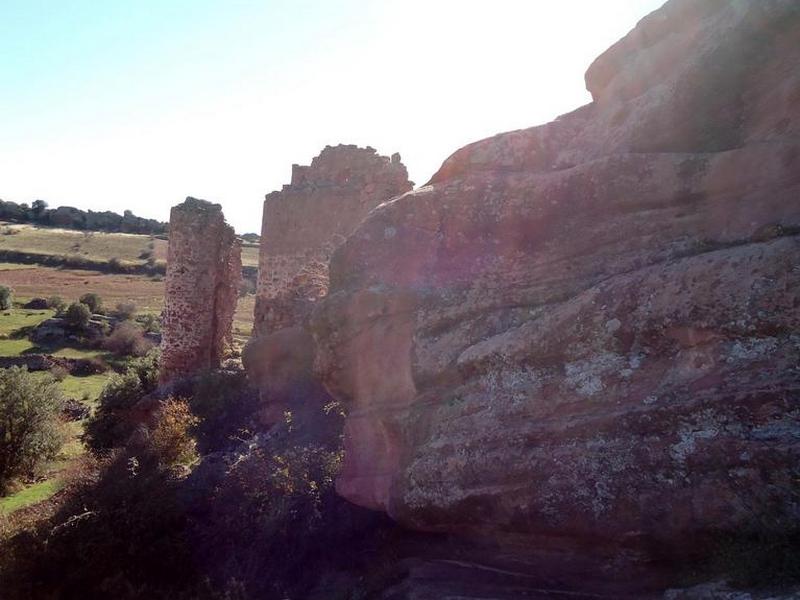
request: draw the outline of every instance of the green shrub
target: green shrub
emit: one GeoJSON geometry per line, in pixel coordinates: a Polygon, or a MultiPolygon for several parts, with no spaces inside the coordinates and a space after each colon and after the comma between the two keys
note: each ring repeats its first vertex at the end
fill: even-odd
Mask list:
{"type": "Polygon", "coordinates": [[[0,286],[0,310],[8,310],[12,308],[13,304],[13,291],[10,287],[4,286],[0,286]]]}
{"type": "Polygon", "coordinates": [[[94,293],[86,293],[80,297],[79,301],[87,306],[92,313],[97,313],[101,312],[102,308],[102,298],[98,294],[94,293]]]}
{"type": "Polygon", "coordinates": [[[0,491],[15,477],[32,474],[38,465],[56,455],[65,440],[61,417],[61,412],[64,405],[64,397],[56,381],[51,377],[37,377],[29,373],[26,368],[13,368],[0,370],[0,491]]]}
{"type": "Polygon", "coordinates": [[[84,440],[94,452],[98,452],[123,445],[129,438],[135,426],[129,417],[129,410],[143,397],[157,388],[159,358],[158,351],[154,350],[143,357],[132,361],[123,375],[113,375],[101,393],[97,410],[87,424],[84,440]]]}
{"type": "Polygon", "coordinates": [[[66,305],[65,301],[61,297],[56,295],[48,298],[47,302],[48,308],[53,309],[58,315],[65,309],[66,305]]]}
{"type": "Polygon", "coordinates": [[[81,328],[86,327],[91,317],[91,312],[89,307],[85,304],[81,302],[73,303],[68,306],[64,314],[64,317],[68,324],[76,328],[81,328]]]}
{"type": "Polygon", "coordinates": [[[138,316],[136,320],[141,326],[146,333],[161,333],[161,326],[159,316],[149,313],[142,315],[138,316]]]}

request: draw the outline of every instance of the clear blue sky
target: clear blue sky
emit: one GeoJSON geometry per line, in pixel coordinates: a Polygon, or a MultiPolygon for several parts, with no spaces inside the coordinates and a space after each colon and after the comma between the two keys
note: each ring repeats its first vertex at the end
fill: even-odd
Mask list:
{"type": "Polygon", "coordinates": [[[661,4],[662,0],[233,0],[0,0],[0,198],[22,202],[42,198],[51,204],[123,211],[166,220],[170,206],[191,195],[219,202],[239,232],[260,231],[262,196],[289,181],[291,163],[308,163],[326,144],[347,143],[373,146],[386,155],[399,151],[415,182],[424,183],[448,155],[466,143],[499,132],[539,124],[589,101],[582,76],[590,61],[634,26],[637,20],[661,4]]]}

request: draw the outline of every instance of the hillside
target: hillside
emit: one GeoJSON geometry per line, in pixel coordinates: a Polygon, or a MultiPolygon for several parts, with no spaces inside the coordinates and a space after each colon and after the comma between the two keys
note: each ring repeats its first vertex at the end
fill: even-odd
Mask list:
{"type": "Polygon", "coordinates": [[[349,144],[327,145],[306,164],[292,164],[290,181],[265,197],[256,286],[243,279],[242,244],[219,204],[190,196],[171,208],[167,251],[157,240],[10,228],[5,236],[21,255],[69,248],[87,260],[82,269],[0,263],[0,283],[12,284],[17,298],[0,288],[0,445],[0,539],[0,592],[12,600],[549,600],[788,600],[800,597],[800,3],[796,0],[669,0],[589,64],[584,80],[592,101],[550,122],[481,139],[453,151],[426,185],[415,188],[400,154],[349,144]],[[62,294],[71,305],[29,296],[62,294]],[[133,273],[109,272],[128,260],[133,273]],[[166,257],[164,274],[150,267],[166,257]]]}
{"type": "MultiPolygon", "coordinates": [[[[14,223],[0,221],[0,256],[35,261],[46,261],[50,264],[61,262],[67,266],[118,270],[108,265],[113,261],[123,270],[127,267],[143,267],[149,263],[153,264],[162,271],[166,259],[167,241],[165,237],[136,234],[83,231],[14,223]]],[[[258,244],[246,243],[243,248],[243,266],[256,267],[258,263],[258,244]]]]}

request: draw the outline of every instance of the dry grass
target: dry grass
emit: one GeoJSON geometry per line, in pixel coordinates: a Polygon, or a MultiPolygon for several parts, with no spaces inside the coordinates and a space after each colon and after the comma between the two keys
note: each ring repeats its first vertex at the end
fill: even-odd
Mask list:
{"type": "Polygon", "coordinates": [[[242,262],[243,266],[257,267],[259,258],[259,248],[254,246],[243,246],[242,249],[242,262]]]}
{"type": "Polygon", "coordinates": [[[30,253],[61,256],[70,255],[77,255],[96,260],[108,260],[115,258],[137,264],[143,264],[147,258],[142,258],[143,253],[150,252],[149,244],[153,244],[152,253],[156,259],[166,259],[167,241],[158,239],[152,239],[146,235],[120,233],[86,232],[64,229],[39,227],[31,225],[11,224],[0,223],[4,231],[14,231],[9,235],[0,235],[0,249],[30,253]]]}
{"type": "Polygon", "coordinates": [[[93,271],[58,269],[53,267],[37,266],[32,265],[25,269],[17,269],[3,272],[0,278],[3,284],[14,288],[16,298],[61,296],[67,302],[77,301],[79,297],[88,292],[94,292],[102,295],[104,305],[114,307],[118,302],[133,301],[141,311],[158,313],[162,310],[164,291],[164,283],[139,275],[108,274],[93,271]]]}
{"type": "MultiPolygon", "coordinates": [[[[24,224],[11,224],[0,221],[0,250],[10,250],[35,254],[56,255],[54,256],[79,255],[93,260],[105,261],[115,258],[135,264],[143,264],[147,258],[142,257],[143,253],[152,252],[153,258],[160,261],[166,260],[168,241],[144,235],[120,233],[87,232],[65,229],[41,227],[24,224]],[[7,231],[14,231],[12,235],[1,235],[7,231]]],[[[257,266],[259,250],[257,246],[249,244],[242,247],[242,262],[244,266],[257,266]]],[[[9,263],[5,263],[6,267],[0,266],[0,271],[8,267],[9,263]]]]}
{"type": "MultiPolygon", "coordinates": [[[[105,306],[114,306],[120,302],[132,301],[140,312],[160,313],[163,308],[164,294],[164,283],[141,275],[106,274],[92,271],[59,269],[51,267],[25,265],[25,268],[14,269],[0,272],[0,283],[14,288],[17,299],[58,295],[68,302],[75,301],[86,292],[95,292],[102,296],[105,306]]],[[[240,339],[249,336],[252,329],[253,321],[254,296],[239,299],[235,316],[234,329],[235,336],[240,339]]]]}

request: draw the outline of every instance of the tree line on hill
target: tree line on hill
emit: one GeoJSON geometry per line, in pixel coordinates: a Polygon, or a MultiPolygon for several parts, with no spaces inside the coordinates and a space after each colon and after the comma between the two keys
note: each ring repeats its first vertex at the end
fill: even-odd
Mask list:
{"type": "Polygon", "coordinates": [[[86,211],[68,206],[62,206],[50,209],[44,200],[35,200],[30,206],[24,202],[20,204],[10,201],[0,200],[0,220],[80,230],[131,233],[153,235],[165,235],[168,231],[168,223],[136,216],[129,210],[125,210],[122,215],[111,211],[86,211]]]}

